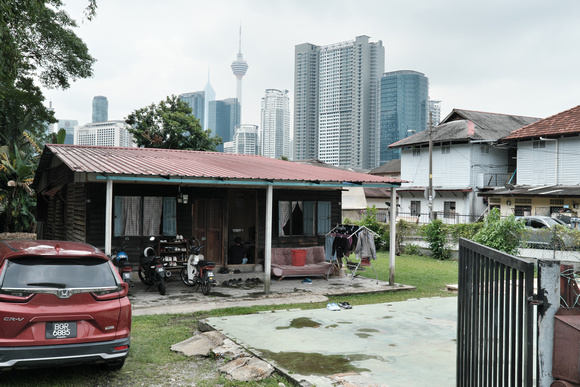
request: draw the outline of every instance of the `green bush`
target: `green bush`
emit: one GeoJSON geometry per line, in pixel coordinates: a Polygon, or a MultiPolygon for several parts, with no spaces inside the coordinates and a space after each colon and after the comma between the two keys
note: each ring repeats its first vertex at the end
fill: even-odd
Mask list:
{"type": "Polygon", "coordinates": [[[525,230],[525,226],[523,222],[517,220],[514,215],[501,219],[499,209],[493,208],[486,218],[484,225],[481,229],[475,236],[473,240],[476,242],[498,250],[503,251],[509,254],[517,254],[522,243],[525,230]]]}
{"type": "Polygon", "coordinates": [[[464,223],[449,225],[447,227],[449,233],[449,237],[450,241],[454,243],[458,243],[459,239],[462,238],[473,240],[476,234],[483,228],[484,224],[483,222],[478,222],[474,223],[464,223]]]}
{"type": "Polygon", "coordinates": [[[442,260],[450,258],[451,252],[446,248],[447,240],[447,233],[446,226],[440,219],[436,219],[428,224],[422,227],[422,232],[426,239],[432,252],[432,256],[437,259],[442,260]]]}

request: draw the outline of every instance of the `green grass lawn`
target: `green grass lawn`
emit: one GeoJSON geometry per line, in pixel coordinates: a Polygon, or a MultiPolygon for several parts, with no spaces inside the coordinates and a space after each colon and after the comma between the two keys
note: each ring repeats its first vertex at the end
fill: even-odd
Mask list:
{"type": "MultiPolygon", "coordinates": [[[[170,346],[191,337],[196,330],[198,320],[204,318],[255,313],[262,310],[295,309],[310,309],[327,307],[325,302],[310,304],[289,304],[285,305],[219,309],[191,314],[142,316],[133,317],[131,351],[123,370],[115,373],[102,372],[96,367],[85,366],[43,370],[25,371],[14,371],[1,375],[2,385],[91,386],[193,385],[202,386],[277,386],[280,381],[289,384],[279,375],[257,383],[232,382],[214,373],[219,361],[209,358],[187,358],[171,351],[170,346]]],[[[445,285],[457,283],[458,261],[441,261],[428,257],[410,255],[396,256],[395,283],[415,286],[417,290],[345,296],[340,296],[340,301],[346,301],[355,305],[402,301],[412,298],[441,297],[456,295],[445,290],[445,285]]],[[[381,252],[373,265],[378,274],[380,280],[389,281],[389,261],[388,252],[381,252]]],[[[367,270],[360,275],[370,278],[375,278],[372,270],[367,270]]]]}

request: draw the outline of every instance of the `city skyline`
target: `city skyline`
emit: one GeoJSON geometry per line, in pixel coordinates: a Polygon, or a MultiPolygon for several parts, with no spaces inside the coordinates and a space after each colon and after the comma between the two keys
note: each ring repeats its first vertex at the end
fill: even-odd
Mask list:
{"type": "Polygon", "coordinates": [[[345,1],[295,2],[283,3],[252,0],[240,2],[228,1],[218,4],[195,4],[174,0],[163,6],[155,2],[142,2],[135,18],[126,17],[136,10],[129,4],[100,2],[96,18],[90,22],[81,22],[84,3],[72,4],[66,8],[81,26],[75,31],[87,44],[96,61],[93,78],[79,80],[66,90],[43,90],[47,104],[52,100],[57,118],[78,120],[80,124],[91,122],[91,100],[96,95],[107,96],[109,103],[109,119],[123,119],[134,110],[159,102],[167,96],[202,90],[207,83],[209,68],[210,80],[219,100],[236,97],[236,81],[230,66],[239,50],[239,25],[244,27],[244,57],[252,66],[244,78],[243,123],[260,124],[260,101],[266,88],[289,89],[291,102],[294,94],[294,46],[306,42],[324,45],[350,40],[353,36],[368,35],[385,45],[385,71],[412,70],[424,73],[430,80],[430,99],[442,101],[442,117],[446,116],[454,107],[507,114],[545,117],[578,105],[576,92],[580,87],[580,77],[576,72],[580,59],[580,54],[571,49],[580,34],[576,16],[580,11],[580,2],[563,1],[555,5],[537,1],[491,2],[470,4],[454,0],[413,2],[367,1],[355,4],[345,1]]]}

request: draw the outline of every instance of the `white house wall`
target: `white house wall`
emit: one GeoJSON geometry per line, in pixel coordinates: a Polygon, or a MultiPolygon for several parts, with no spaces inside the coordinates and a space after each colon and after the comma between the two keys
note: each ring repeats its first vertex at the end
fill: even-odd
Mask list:
{"type": "Polygon", "coordinates": [[[580,137],[569,137],[556,140],[540,141],[536,140],[535,144],[545,144],[534,148],[534,141],[519,141],[518,146],[517,169],[517,183],[521,185],[573,185],[580,184],[580,170],[578,166],[580,162],[580,137]]]}

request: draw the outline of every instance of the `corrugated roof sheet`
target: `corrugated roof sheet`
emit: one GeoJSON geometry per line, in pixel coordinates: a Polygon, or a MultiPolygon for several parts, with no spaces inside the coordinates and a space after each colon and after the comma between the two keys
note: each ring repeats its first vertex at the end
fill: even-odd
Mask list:
{"type": "Polygon", "coordinates": [[[522,139],[537,138],[541,136],[550,137],[565,135],[576,135],[580,133],[580,105],[531,124],[515,131],[503,139],[506,140],[517,140],[522,139]]]}
{"type": "MultiPolygon", "coordinates": [[[[454,109],[445,119],[442,123],[433,129],[432,134],[432,139],[434,143],[445,142],[459,142],[483,140],[492,141],[496,141],[508,135],[514,131],[539,120],[539,118],[480,112],[460,109],[454,109]]],[[[428,144],[429,140],[429,134],[427,129],[390,145],[389,148],[398,148],[428,144]]]]}
{"type": "Polygon", "coordinates": [[[52,155],[56,156],[74,172],[114,175],[160,176],[196,178],[231,179],[325,182],[339,182],[393,184],[398,185],[401,180],[330,168],[322,168],[304,164],[258,156],[210,152],[162,149],[111,147],[50,144],[45,146],[39,169],[46,168],[52,155]]]}

